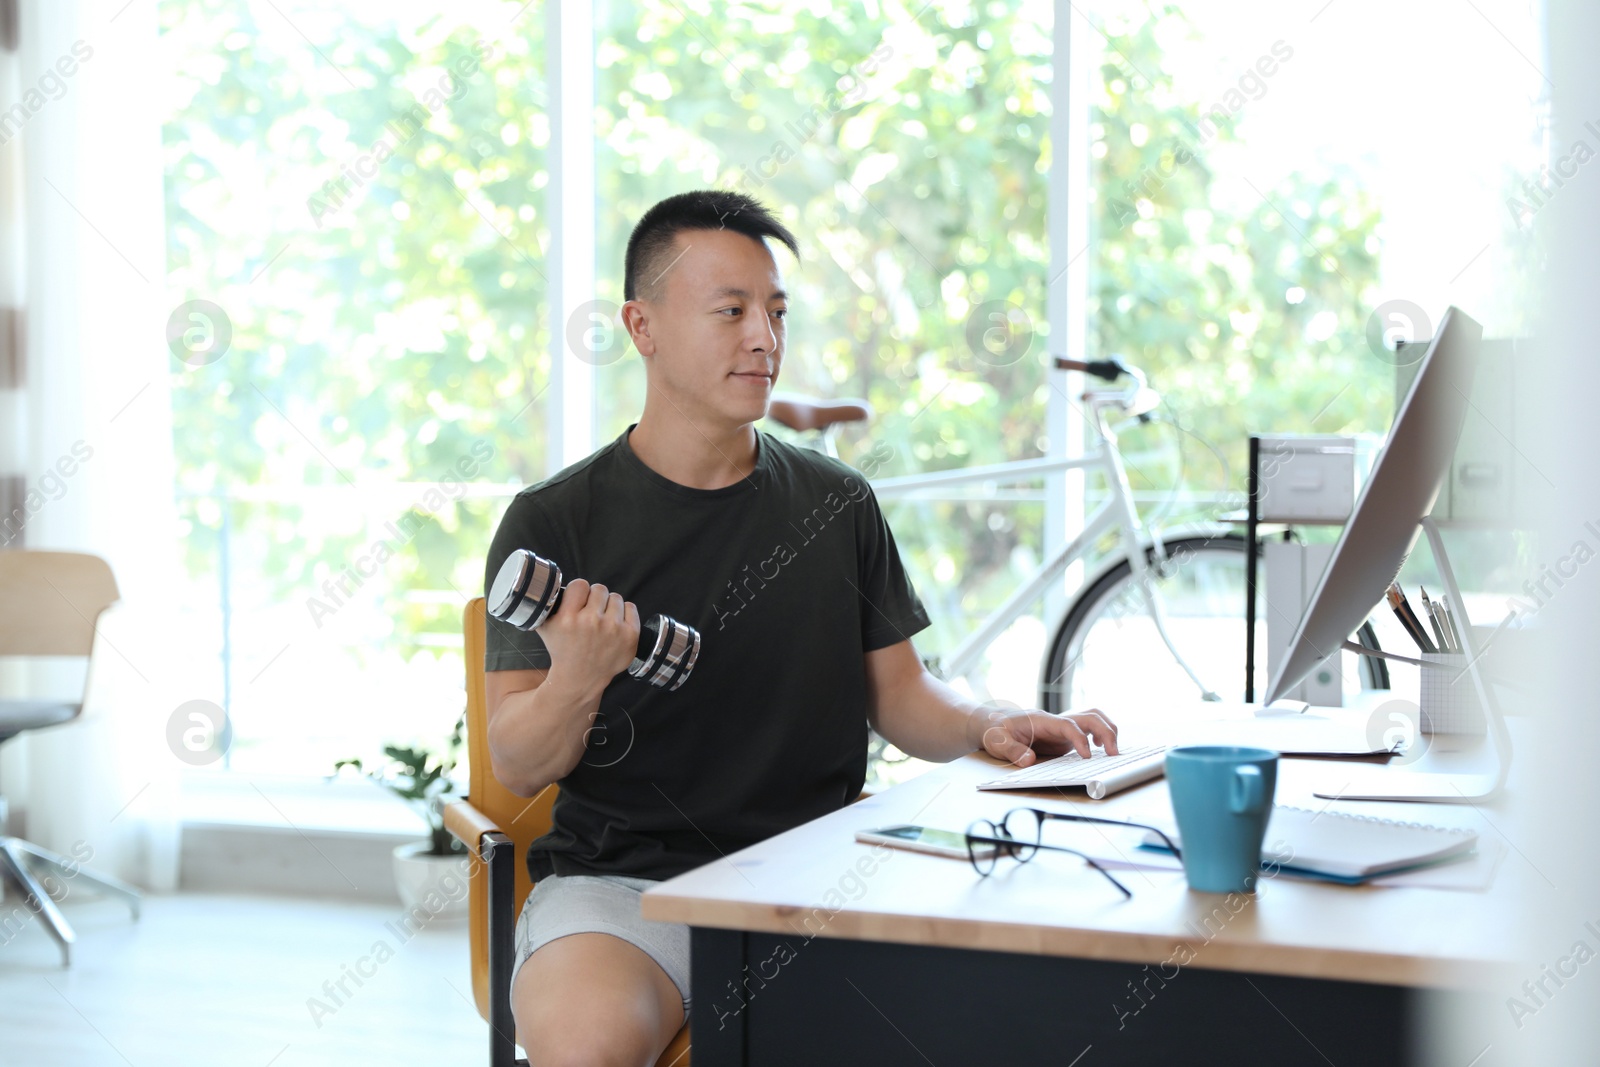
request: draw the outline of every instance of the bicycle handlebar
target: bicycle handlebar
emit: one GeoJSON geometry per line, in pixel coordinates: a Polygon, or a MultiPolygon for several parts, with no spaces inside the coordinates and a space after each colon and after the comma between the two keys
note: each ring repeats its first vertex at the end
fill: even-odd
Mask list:
{"type": "Polygon", "coordinates": [[[1130,366],[1119,357],[1098,361],[1079,361],[1056,355],[1053,363],[1057,369],[1083,372],[1110,382],[1124,375],[1132,381],[1119,390],[1089,389],[1084,394],[1084,399],[1117,408],[1125,414],[1147,421],[1148,413],[1161,403],[1160,395],[1149,388],[1144,374],[1136,367],[1130,366]]]}
{"type": "Polygon", "coordinates": [[[1083,372],[1110,382],[1125,374],[1131,374],[1130,370],[1119,358],[1097,361],[1080,361],[1058,356],[1054,360],[1056,369],[1083,372]]]}

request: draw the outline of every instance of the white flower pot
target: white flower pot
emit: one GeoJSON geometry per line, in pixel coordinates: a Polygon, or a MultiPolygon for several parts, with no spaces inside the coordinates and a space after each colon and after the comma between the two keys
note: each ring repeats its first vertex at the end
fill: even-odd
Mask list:
{"type": "Polygon", "coordinates": [[[397,846],[393,852],[392,864],[397,891],[412,925],[464,922],[468,915],[468,879],[474,860],[470,855],[433,856],[426,854],[430,842],[423,840],[397,846]]]}

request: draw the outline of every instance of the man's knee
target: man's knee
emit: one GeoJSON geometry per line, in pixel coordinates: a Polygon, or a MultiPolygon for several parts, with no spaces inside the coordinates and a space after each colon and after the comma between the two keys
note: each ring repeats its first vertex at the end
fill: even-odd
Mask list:
{"type": "Polygon", "coordinates": [[[606,934],[588,933],[559,938],[535,951],[519,970],[513,992],[513,1006],[520,1040],[527,1052],[530,1067],[588,1067],[651,1064],[683,1022],[680,994],[651,958],[635,946],[606,934]]]}
{"type": "Polygon", "coordinates": [[[626,1011],[604,1020],[590,1014],[576,1019],[569,1013],[535,1011],[526,1030],[518,1018],[529,1067],[650,1067],[667,1041],[661,1037],[659,1024],[626,1011]]]}
{"type": "Polygon", "coordinates": [[[586,1035],[599,1037],[600,1041],[586,1041],[585,1036],[565,1031],[550,1041],[539,1041],[526,1047],[528,1067],[649,1067],[656,1058],[646,1053],[641,1054],[635,1044],[602,1035],[586,1035]]]}

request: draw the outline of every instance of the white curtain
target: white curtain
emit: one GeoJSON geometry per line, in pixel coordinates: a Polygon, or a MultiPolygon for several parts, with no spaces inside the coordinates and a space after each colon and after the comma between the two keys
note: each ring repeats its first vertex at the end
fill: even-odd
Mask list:
{"type": "MultiPolygon", "coordinates": [[[[19,185],[0,201],[6,232],[0,245],[22,269],[13,294],[0,289],[0,300],[19,300],[24,322],[20,372],[1,415],[11,423],[0,437],[0,475],[19,473],[38,494],[27,505],[21,548],[91,551],[111,563],[122,601],[103,617],[84,716],[72,725],[23,735],[0,750],[0,785],[29,840],[61,852],[91,848],[90,866],[158,891],[176,888],[179,835],[178,789],[181,764],[167,746],[167,721],[179,704],[200,694],[184,691],[179,669],[186,644],[169,619],[178,563],[168,378],[177,364],[165,341],[166,320],[178,300],[165,291],[159,46],[156,4],[11,0],[17,6],[20,49],[1,61],[0,83],[9,77],[12,128],[1,127],[0,178],[10,173],[19,185]]],[[[66,680],[54,666],[36,665],[6,684],[59,689],[66,680]]]]}
{"type": "Polygon", "coordinates": [[[9,143],[17,135],[10,123],[21,94],[17,0],[0,0],[0,547],[12,541],[16,522],[6,522],[22,504],[25,490],[22,463],[21,350],[23,323],[22,295],[21,152],[9,143]]]}

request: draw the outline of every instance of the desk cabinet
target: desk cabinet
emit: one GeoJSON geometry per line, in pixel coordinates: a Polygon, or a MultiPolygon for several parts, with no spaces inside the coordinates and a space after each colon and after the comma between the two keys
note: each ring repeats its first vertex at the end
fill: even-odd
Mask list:
{"type": "Polygon", "coordinates": [[[952,1067],[1018,1065],[1286,1064],[1395,1065],[1413,1062],[1423,997],[1439,995],[1402,987],[1208,970],[1197,967],[1146,965],[822,937],[795,937],[701,927],[693,929],[691,1037],[695,1067],[862,1064],[952,1067]]]}

